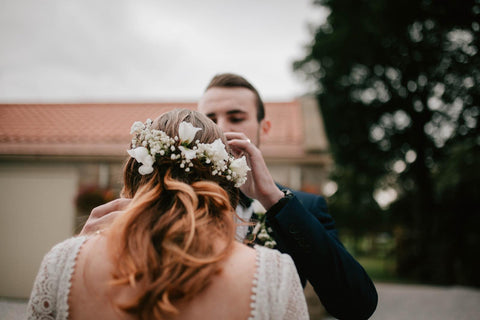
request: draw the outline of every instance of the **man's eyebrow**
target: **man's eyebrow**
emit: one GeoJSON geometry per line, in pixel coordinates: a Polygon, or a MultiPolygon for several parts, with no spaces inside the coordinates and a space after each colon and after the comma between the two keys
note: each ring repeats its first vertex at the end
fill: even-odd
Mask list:
{"type": "MultiPolygon", "coordinates": [[[[234,115],[243,114],[247,114],[247,112],[243,110],[239,109],[234,109],[226,112],[227,115],[234,115]]],[[[216,117],[216,113],[214,112],[210,112],[212,113],[207,113],[206,116],[210,118],[215,117],[216,117]]]]}
{"type": "Polygon", "coordinates": [[[227,115],[238,114],[244,114],[248,113],[243,110],[239,109],[235,109],[227,111],[227,115]]]}

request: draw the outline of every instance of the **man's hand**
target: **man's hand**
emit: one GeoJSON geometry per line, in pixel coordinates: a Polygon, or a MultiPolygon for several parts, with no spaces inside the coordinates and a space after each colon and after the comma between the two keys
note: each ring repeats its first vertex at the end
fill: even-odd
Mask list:
{"type": "Polygon", "coordinates": [[[99,206],[93,209],[84,226],[79,235],[84,235],[92,233],[108,226],[113,222],[116,217],[122,214],[131,201],[131,199],[121,198],[110,201],[105,204],[99,206]]]}
{"type": "Polygon", "coordinates": [[[246,183],[240,188],[243,193],[249,197],[257,200],[268,210],[284,196],[283,192],[278,189],[266,165],[261,152],[243,133],[235,132],[227,132],[225,135],[232,150],[232,151],[236,157],[246,156],[248,166],[252,169],[248,173],[246,183]]]}

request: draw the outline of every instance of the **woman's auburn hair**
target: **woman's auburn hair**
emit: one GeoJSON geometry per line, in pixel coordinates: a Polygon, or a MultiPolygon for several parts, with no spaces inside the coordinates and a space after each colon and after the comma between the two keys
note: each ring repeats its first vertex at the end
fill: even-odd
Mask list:
{"type": "MultiPolygon", "coordinates": [[[[138,173],[139,165],[132,157],[125,163],[123,196],[133,199],[125,213],[115,220],[108,232],[108,244],[114,266],[112,274],[112,289],[121,286],[133,288],[134,298],[127,302],[113,301],[116,306],[127,313],[137,315],[141,319],[158,319],[178,313],[177,305],[191,299],[208,286],[212,276],[221,271],[221,263],[230,253],[235,237],[234,209],[238,201],[238,189],[234,187],[234,183],[218,176],[212,176],[209,170],[200,164],[196,164],[191,172],[187,173],[169,159],[156,159],[153,173],[143,176],[138,173]]],[[[225,139],[222,133],[211,120],[198,112],[184,109],[172,111],[163,115],[154,122],[154,127],[165,132],[171,136],[176,136],[180,122],[187,121],[202,129],[196,136],[201,142],[209,143],[218,138],[225,139]]]]}

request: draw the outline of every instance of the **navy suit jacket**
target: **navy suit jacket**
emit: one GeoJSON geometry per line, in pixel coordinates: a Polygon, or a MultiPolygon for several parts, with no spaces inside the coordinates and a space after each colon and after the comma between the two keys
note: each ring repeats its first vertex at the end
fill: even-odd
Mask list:
{"type": "Polygon", "coordinates": [[[294,261],[303,285],[308,279],[326,310],[333,316],[340,319],[368,319],[376,309],[378,298],[374,284],[363,268],[347,251],[338,238],[337,232],[333,218],[328,214],[326,202],[323,197],[303,192],[291,190],[294,195],[275,215],[269,216],[267,220],[272,229],[279,250],[290,255],[294,261]]]}

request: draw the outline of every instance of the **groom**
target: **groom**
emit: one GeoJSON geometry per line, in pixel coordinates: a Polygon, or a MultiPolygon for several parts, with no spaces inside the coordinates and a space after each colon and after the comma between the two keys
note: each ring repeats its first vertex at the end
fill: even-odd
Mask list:
{"type": "MultiPolygon", "coordinates": [[[[198,110],[214,121],[224,132],[233,151],[238,154],[243,154],[247,157],[251,171],[247,182],[240,190],[248,197],[242,197],[242,205],[237,208],[237,213],[246,220],[250,219],[253,212],[251,199],[257,199],[266,210],[266,219],[277,249],[290,255],[294,261],[303,284],[308,280],[310,282],[326,310],[333,316],[340,319],[368,319],[374,312],[378,301],[376,289],[369,277],[361,266],[347,251],[338,239],[333,219],[327,212],[326,202],[322,197],[302,192],[285,189],[274,182],[258,147],[262,136],[267,135],[272,125],[265,117],[264,105],[257,90],[243,77],[233,74],[219,74],[211,80],[198,104],[198,110]]],[[[129,201],[125,199],[120,199],[113,202],[94,209],[82,232],[91,231],[99,223],[106,223],[121,211],[129,201]]]]}
{"type": "MultiPolygon", "coordinates": [[[[252,169],[251,176],[241,190],[247,196],[260,202],[266,210],[267,224],[272,228],[272,236],[277,244],[277,249],[290,255],[293,259],[303,283],[308,280],[312,285],[325,308],[332,316],[342,319],[367,319],[375,310],[377,303],[377,294],[374,285],[364,270],[339,241],[332,217],[328,214],[325,199],[319,196],[290,190],[277,186],[271,176],[259,148],[261,137],[269,132],[271,124],[265,117],[264,105],[257,90],[243,77],[233,74],[219,74],[211,80],[198,104],[198,110],[214,121],[224,132],[233,150],[245,154],[252,169]]],[[[247,205],[236,210],[245,219],[250,219],[251,212],[247,205]]]]}

